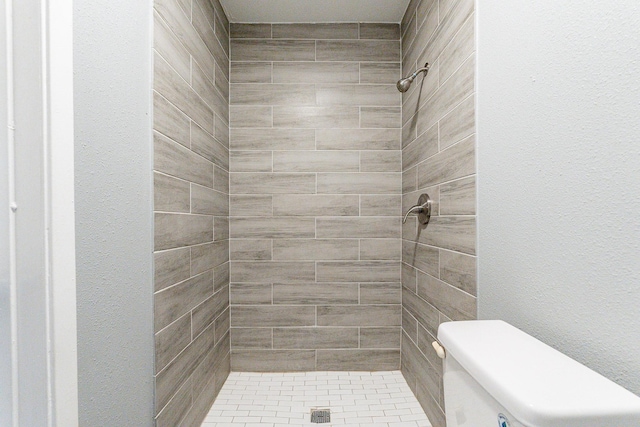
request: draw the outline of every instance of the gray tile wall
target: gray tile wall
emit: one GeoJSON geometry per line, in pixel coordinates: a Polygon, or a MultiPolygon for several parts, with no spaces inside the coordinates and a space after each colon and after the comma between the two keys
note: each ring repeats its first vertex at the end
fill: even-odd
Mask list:
{"type": "Polygon", "coordinates": [[[409,91],[403,94],[402,123],[402,206],[404,211],[416,203],[420,194],[427,192],[434,201],[434,211],[427,228],[418,225],[414,216],[403,226],[402,257],[402,372],[435,427],[445,427],[441,361],[431,347],[440,323],[450,320],[476,319],[475,130],[474,75],[475,71],[474,0],[412,0],[401,24],[403,76],[429,62],[431,69],[426,77],[418,77],[409,91]]]}
{"type": "Polygon", "coordinates": [[[200,425],[230,371],[228,227],[229,194],[229,23],[218,0],[154,0],[154,153],[155,241],[155,311],[156,373],[156,426],[200,425]]]}
{"type": "Polygon", "coordinates": [[[416,204],[420,193],[428,193],[434,201],[433,214],[427,228],[418,225],[414,216],[402,228],[402,372],[435,427],[445,426],[441,362],[431,347],[440,323],[450,320],[476,319],[475,132],[474,74],[475,67],[474,0],[412,0],[402,21],[402,73],[407,75],[428,62],[431,68],[427,76],[417,78],[409,91],[402,95],[402,209],[406,210],[416,204]]]}
{"type": "MultiPolygon", "coordinates": [[[[401,96],[394,86],[401,73],[400,29],[398,24],[231,24],[230,157],[230,305],[232,369],[242,371],[379,370],[399,369],[401,333],[401,132],[401,96]]],[[[198,239],[198,229],[187,231],[180,239],[198,239]]]]}

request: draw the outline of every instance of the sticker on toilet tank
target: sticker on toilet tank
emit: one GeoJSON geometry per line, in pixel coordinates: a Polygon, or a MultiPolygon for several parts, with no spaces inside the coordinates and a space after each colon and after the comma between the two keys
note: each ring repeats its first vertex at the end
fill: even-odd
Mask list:
{"type": "Polygon", "coordinates": [[[501,414],[499,414],[498,417],[498,426],[501,427],[510,427],[509,421],[508,420],[505,415],[501,414]]]}

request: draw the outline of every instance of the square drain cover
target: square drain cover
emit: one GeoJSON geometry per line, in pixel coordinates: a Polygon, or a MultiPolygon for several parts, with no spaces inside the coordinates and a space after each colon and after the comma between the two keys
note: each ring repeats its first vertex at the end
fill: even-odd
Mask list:
{"type": "Polygon", "coordinates": [[[329,423],[330,421],[330,410],[328,409],[313,409],[311,412],[311,422],[314,423],[329,423]]]}

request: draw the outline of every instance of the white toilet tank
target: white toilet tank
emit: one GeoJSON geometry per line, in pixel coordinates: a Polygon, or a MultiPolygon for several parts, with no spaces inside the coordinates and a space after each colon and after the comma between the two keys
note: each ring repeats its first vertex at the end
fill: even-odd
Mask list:
{"type": "Polygon", "coordinates": [[[444,373],[444,392],[447,427],[640,427],[640,398],[590,369],[503,321],[463,321],[442,323],[438,331],[438,340],[446,350],[444,373]]]}

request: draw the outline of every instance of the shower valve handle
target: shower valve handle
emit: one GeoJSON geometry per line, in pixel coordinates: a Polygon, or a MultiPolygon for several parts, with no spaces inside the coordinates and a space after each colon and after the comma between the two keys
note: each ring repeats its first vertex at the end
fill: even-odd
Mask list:
{"type": "Polygon", "coordinates": [[[418,214],[418,218],[421,224],[428,224],[431,214],[432,202],[428,194],[422,194],[418,200],[418,204],[410,208],[406,213],[402,221],[403,225],[405,223],[409,215],[414,212],[418,214]]]}

